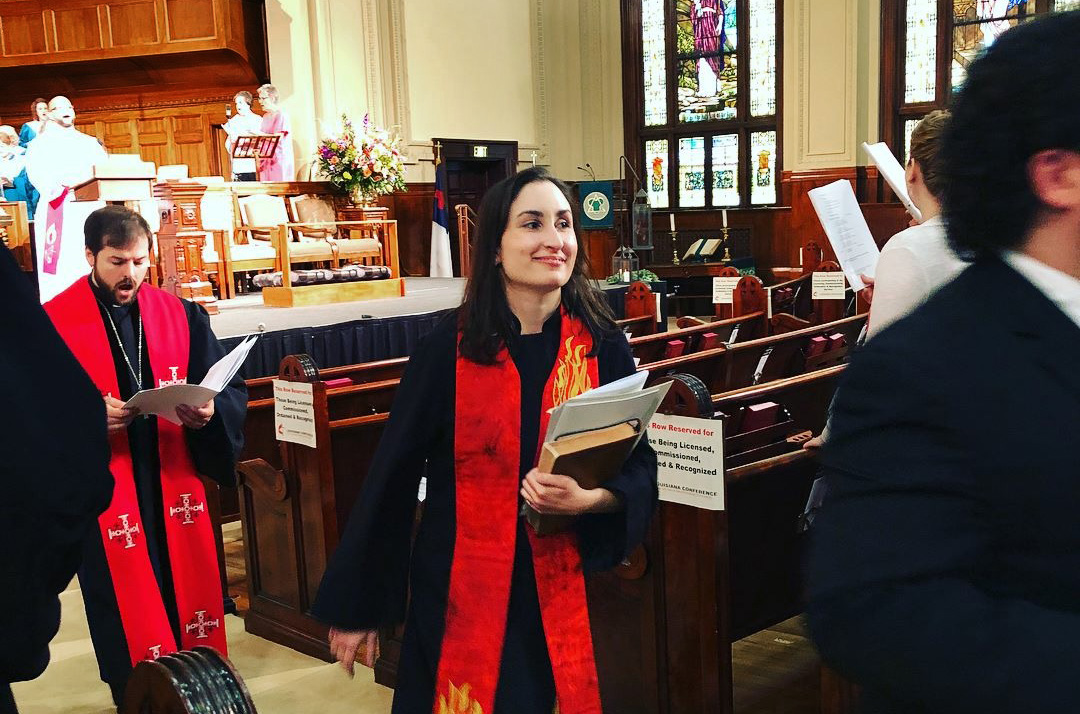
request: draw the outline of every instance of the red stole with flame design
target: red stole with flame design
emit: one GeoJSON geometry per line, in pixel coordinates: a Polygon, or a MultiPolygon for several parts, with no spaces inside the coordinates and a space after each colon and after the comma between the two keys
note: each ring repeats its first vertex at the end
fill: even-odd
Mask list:
{"type": "MultiPolygon", "coordinates": [[[[520,378],[505,345],[492,365],[479,365],[458,354],[456,364],[455,432],[456,531],[445,631],[436,682],[435,714],[492,714],[505,633],[519,513],[520,378]]],[[[542,620],[554,677],[558,710],[563,714],[600,714],[601,709],[580,552],[574,532],[539,537],[528,527],[542,620]]],[[[592,350],[592,337],[583,324],[562,312],[558,358],[543,392],[539,434],[542,443],[551,408],[599,384],[597,359],[585,356],[592,350]]]]}
{"type": "MultiPolygon", "coordinates": [[[[110,470],[116,481],[112,501],[98,522],[132,664],[176,651],[178,643],[185,649],[206,644],[226,653],[223,603],[215,545],[203,487],[190,456],[182,427],[160,418],[157,424],[165,530],[181,630],[181,642],[176,643],[148,554],[145,531],[138,503],[127,430],[112,433],[110,470]]],[[[112,353],[97,302],[87,279],[80,279],[44,305],[57,330],[103,395],[120,395],[112,353]]],[[[187,379],[190,333],[184,306],[178,298],[144,283],[138,291],[138,303],[153,375],[167,375],[170,381],[187,379]]]]}

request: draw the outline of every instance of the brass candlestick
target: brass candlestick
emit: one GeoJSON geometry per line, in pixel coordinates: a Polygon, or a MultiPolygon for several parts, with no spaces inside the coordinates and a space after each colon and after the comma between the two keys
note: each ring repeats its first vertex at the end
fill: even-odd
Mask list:
{"type": "Polygon", "coordinates": [[[728,246],[729,232],[729,228],[725,225],[722,229],[722,240],[724,247],[723,257],[721,258],[721,262],[728,263],[732,260],[728,246]]]}
{"type": "Polygon", "coordinates": [[[677,239],[677,231],[671,231],[670,233],[672,241],[672,249],[673,253],[672,264],[675,265],[680,265],[680,260],[678,254],[676,239],[677,239]]]}

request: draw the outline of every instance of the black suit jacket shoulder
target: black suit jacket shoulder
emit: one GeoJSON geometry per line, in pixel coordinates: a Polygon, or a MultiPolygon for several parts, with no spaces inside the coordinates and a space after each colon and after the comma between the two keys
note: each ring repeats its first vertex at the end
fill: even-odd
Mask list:
{"type": "Polygon", "coordinates": [[[830,490],[813,532],[808,566],[809,622],[816,642],[827,661],[867,688],[868,699],[882,711],[981,712],[1054,712],[1080,695],[1080,535],[1080,452],[1073,443],[1080,423],[1080,328],[1028,282],[999,259],[973,265],[913,314],[875,337],[853,360],[834,403],[831,436],[822,456],[830,490]]]}

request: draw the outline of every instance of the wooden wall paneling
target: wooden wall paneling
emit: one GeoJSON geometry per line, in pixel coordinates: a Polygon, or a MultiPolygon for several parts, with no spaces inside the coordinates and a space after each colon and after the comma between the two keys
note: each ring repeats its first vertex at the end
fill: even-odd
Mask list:
{"type": "Polygon", "coordinates": [[[91,50],[100,50],[105,48],[100,14],[96,5],[87,7],[78,7],[60,8],[49,11],[53,32],[53,43],[57,53],[91,50]]]}
{"type": "Polygon", "coordinates": [[[119,120],[95,122],[95,124],[101,124],[103,128],[103,136],[99,136],[107,152],[112,153],[139,153],[138,141],[136,127],[130,118],[117,119],[119,120]]]}
{"type": "Polygon", "coordinates": [[[202,113],[196,114],[184,114],[171,117],[172,134],[170,144],[174,150],[172,154],[174,163],[186,164],[189,168],[189,176],[205,176],[210,174],[210,124],[206,115],[202,113]]]}
{"type": "Polygon", "coordinates": [[[140,154],[145,161],[150,161],[158,165],[175,163],[169,144],[169,133],[167,127],[167,119],[163,117],[141,118],[136,120],[138,148],[140,154]]]}
{"type": "MultiPolygon", "coordinates": [[[[398,241],[400,266],[404,275],[413,276],[424,276],[429,275],[431,231],[433,215],[434,183],[414,183],[409,185],[407,192],[394,194],[381,200],[379,204],[387,206],[390,210],[390,218],[398,221],[398,241]]],[[[457,247],[452,244],[451,251],[456,253],[457,247]]]]}
{"type": "Polygon", "coordinates": [[[24,55],[43,54],[49,51],[44,14],[39,10],[35,12],[17,12],[13,9],[6,11],[0,10],[0,38],[2,42],[3,56],[16,58],[24,55]]]}
{"type": "Polygon", "coordinates": [[[157,45],[163,42],[163,23],[160,14],[157,0],[133,0],[126,2],[114,0],[105,6],[108,17],[108,26],[111,33],[111,47],[123,47],[157,45]]]}
{"type": "MultiPolygon", "coordinates": [[[[213,39],[217,32],[217,24],[222,19],[217,16],[219,3],[209,0],[165,0],[164,4],[167,21],[168,41],[174,42],[179,41],[206,40],[213,39]]],[[[236,7],[238,3],[230,3],[236,7]]]]}

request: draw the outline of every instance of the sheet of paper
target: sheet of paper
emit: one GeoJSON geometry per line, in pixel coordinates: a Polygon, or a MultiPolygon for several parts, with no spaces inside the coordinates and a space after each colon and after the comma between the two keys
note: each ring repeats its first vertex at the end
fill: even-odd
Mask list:
{"type": "MultiPolygon", "coordinates": [[[[595,398],[587,400],[569,400],[553,410],[545,437],[545,441],[552,441],[558,437],[598,428],[602,428],[628,421],[637,420],[646,426],[671,386],[669,382],[629,394],[616,395],[605,398],[595,398]]],[[[639,433],[645,433],[643,427],[639,433]]]]}
{"type": "Polygon", "coordinates": [[[181,423],[176,413],[176,407],[182,404],[193,406],[201,406],[212,399],[225,388],[245,360],[258,335],[250,335],[239,343],[236,347],[211,367],[200,384],[171,384],[153,389],[143,390],[136,394],[124,404],[125,408],[137,409],[140,414],[156,414],[176,424],[181,423]]]}
{"type": "Polygon", "coordinates": [[[828,271],[816,271],[811,275],[812,287],[812,300],[821,300],[825,299],[844,300],[846,296],[846,286],[845,277],[842,272],[828,271]]]}
{"type": "Polygon", "coordinates": [[[215,397],[220,391],[202,385],[182,384],[175,384],[155,389],[141,391],[135,395],[124,404],[125,408],[137,409],[140,414],[156,414],[175,424],[182,424],[176,413],[176,407],[180,405],[201,406],[215,397]]]}
{"type": "Polygon", "coordinates": [[[872,161],[878,169],[880,173],[911,215],[918,221],[922,220],[921,212],[914,204],[907,192],[905,173],[904,169],[884,142],[872,144],[864,142],[863,147],[872,161]]]}
{"type": "Polygon", "coordinates": [[[808,195],[849,283],[856,292],[866,287],[858,275],[874,276],[879,251],[859,206],[849,180],[842,179],[830,184],[810,190],[808,195]]]}
{"type": "Polygon", "coordinates": [[[650,444],[657,453],[657,476],[660,500],[715,511],[725,510],[725,499],[722,421],[657,414],[651,420],[648,430],[650,444]]]}
{"type": "Polygon", "coordinates": [[[273,379],[275,435],[277,440],[300,444],[312,448],[316,448],[316,435],[312,383],[294,382],[273,379]]]}
{"type": "Polygon", "coordinates": [[[648,377],[648,372],[636,372],[627,376],[587,391],[568,401],[580,401],[589,399],[635,393],[642,389],[648,377]]]}
{"type": "Polygon", "coordinates": [[[741,279],[741,276],[714,276],[712,280],[712,300],[713,304],[733,304],[733,292],[741,279]]]}
{"type": "Polygon", "coordinates": [[[239,343],[226,355],[211,367],[200,384],[220,392],[228,383],[236,373],[245,360],[252,347],[258,339],[258,335],[254,334],[247,337],[239,343]]]}

